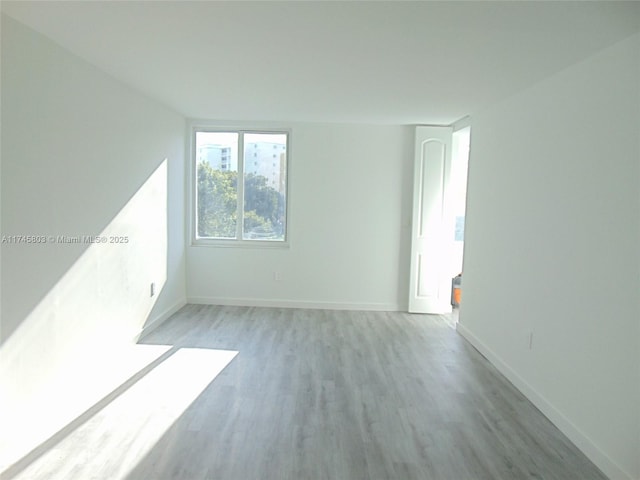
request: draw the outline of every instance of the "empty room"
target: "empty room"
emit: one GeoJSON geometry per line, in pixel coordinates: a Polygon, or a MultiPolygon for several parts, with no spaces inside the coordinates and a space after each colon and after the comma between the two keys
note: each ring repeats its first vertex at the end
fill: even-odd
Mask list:
{"type": "Polygon", "coordinates": [[[640,479],[640,2],[216,1],[2,1],[0,80],[0,478],[8,480],[483,479],[640,479]]]}

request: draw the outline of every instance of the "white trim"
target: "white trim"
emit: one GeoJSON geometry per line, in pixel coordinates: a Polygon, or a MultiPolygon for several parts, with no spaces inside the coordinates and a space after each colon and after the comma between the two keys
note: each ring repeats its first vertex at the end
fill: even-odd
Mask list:
{"type": "Polygon", "coordinates": [[[526,382],[522,377],[468,329],[462,324],[458,322],[456,330],[493,365],[565,435],[607,476],[612,479],[633,480],[631,474],[627,473],[610,458],[585,434],[549,401],[533,387],[526,382]]]}
{"type": "Polygon", "coordinates": [[[213,305],[238,306],[263,307],[288,308],[299,308],[329,310],[376,311],[405,311],[398,304],[386,303],[362,303],[340,302],[309,301],[305,301],[282,299],[239,298],[217,297],[188,297],[186,302],[190,304],[213,305]]]}
{"type": "Polygon", "coordinates": [[[135,342],[139,341],[152,332],[156,329],[177,312],[187,304],[186,298],[183,298],[163,312],[162,312],[154,318],[147,322],[146,324],[135,337],[135,342]]]}
{"type": "Polygon", "coordinates": [[[470,127],[471,127],[472,117],[467,115],[467,116],[463,117],[460,119],[451,124],[452,128],[453,128],[453,132],[456,132],[465,128],[470,127]]]}
{"type": "MultiPolygon", "coordinates": [[[[235,241],[243,241],[245,195],[244,197],[245,183],[245,132],[241,131],[236,131],[237,135],[237,172],[236,193],[237,197],[236,208],[236,236],[235,241]]],[[[193,237],[192,244],[197,244],[204,240],[197,237],[196,231],[192,232],[193,237]]],[[[197,178],[194,178],[194,185],[196,185],[196,195],[197,193],[197,178]]],[[[193,211],[194,219],[197,217],[197,211],[193,211]]],[[[194,163],[193,167],[197,172],[197,165],[194,163]]],[[[200,127],[197,131],[204,131],[200,127]]],[[[195,158],[189,160],[194,161],[195,158]]],[[[285,233],[285,241],[286,239],[286,231],[285,233]]]]}

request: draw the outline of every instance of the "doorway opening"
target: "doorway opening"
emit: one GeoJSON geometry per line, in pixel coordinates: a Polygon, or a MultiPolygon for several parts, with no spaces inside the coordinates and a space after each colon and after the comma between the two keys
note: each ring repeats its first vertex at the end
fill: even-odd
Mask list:
{"type": "Polygon", "coordinates": [[[450,183],[450,198],[453,221],[453,242],[450,259],[450,272],[452,276],[452,296],[451,303],[453,308],[454,320],[457,324],[457,316],[462,300],[463,259],[464,255],[464,233],[466,213],[467,182],[470,145],[470,126],[466,126],[458,130],[454,130],[452,134],[452,159],[450,183]]]}

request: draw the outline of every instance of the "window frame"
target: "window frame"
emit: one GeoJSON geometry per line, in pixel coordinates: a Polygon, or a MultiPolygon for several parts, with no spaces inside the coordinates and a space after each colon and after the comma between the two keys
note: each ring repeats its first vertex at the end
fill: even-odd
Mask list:
{"type": "Polygon", "coordinates": [[[190,245],[195,246],[245,248],[290,248],[290,229],[291,137],[292,133],[291,128],[276,126],[265,127],[214,125],[199,122],[189,124],[187,144],[188,160],[188,183],[187,194],[189,198],[188,205],[189,209],[188,222],[190,245]],[[244,219],[244,134],[286,134],[285,195],[285,227],[283,240],[251,239],[242,238],[244,219]],[[197,163],[196,136],[198,132],[238,133],[238,179],[242,178],[242,182],[238,182],[237,195],[238,205],[237,210],[240,215],[238,219],[239,228],[237,229],[235,238],[221,238],[199,237],[197,231],[197,199],[198,195],[197,178],[197,163]]]}

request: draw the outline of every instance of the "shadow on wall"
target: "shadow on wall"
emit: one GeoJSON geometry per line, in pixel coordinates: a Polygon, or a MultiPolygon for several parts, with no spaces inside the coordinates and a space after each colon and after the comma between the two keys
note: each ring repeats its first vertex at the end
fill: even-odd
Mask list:
{"type": "Polygon", "coordinates": [[[82,251],[62,276],[25,318],[12,320],[15,326],[0,347],[0,470],[12,463],[59,430],[129,377],[138,362],[127,363],[117,360],[122,356],[126,357],[146,321],[166,281],[167,271],[167,162],[165,158],[103,230],[89,237],[80,232],[69,232],[64,236],[48,237],[44,243],[16,243],[3,246],[5,255],[11,255],[11,249],[22,249],[23,256],[33,249],[43,249],[39,255],[44,258],[55,258],[63,249],[75,248],[82,251]],[[151,296],[150,283],[155,282],[155,295],[151,296]]]}

